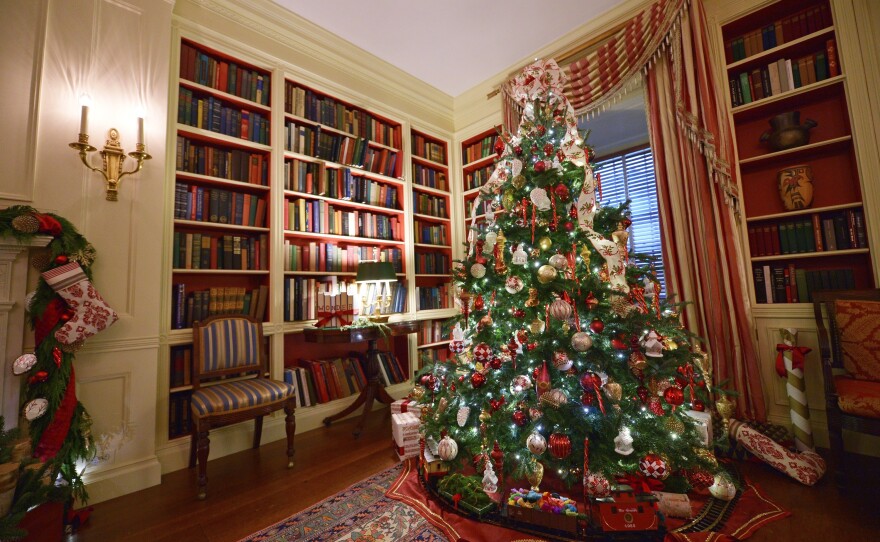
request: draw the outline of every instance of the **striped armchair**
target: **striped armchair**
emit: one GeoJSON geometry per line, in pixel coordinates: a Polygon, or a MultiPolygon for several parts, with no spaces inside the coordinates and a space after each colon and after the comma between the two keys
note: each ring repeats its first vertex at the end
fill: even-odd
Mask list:
{"type": "Polygon", "coordinates": [[[212,317],[193,325],[192,390],[191,402],[192,430],[189,467],[194,467],[198,462],[198,498],[205,499],[207,483],[206,468],[210,445],[208,435],[211,429],[253,419],[255,423],[253,449],[260,446],[263,416],[283,408],[285,412],[287,443],[288,469],[294,466],[295,403],[296,397],[295,388],[287,383],[266,378],[268,368],[261,323],[242,315],[212,317]]]}

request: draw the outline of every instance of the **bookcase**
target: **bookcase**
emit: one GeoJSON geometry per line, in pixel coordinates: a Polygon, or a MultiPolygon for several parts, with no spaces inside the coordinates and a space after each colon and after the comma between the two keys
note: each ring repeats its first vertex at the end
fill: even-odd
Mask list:
{"type": "MultiPolygon", "coordinates": [[[[360,363],[365,344],[332,346],[305,342],[302,329],[315,325],[340,326],[351,322],[356,313],[373,313],[374,308],[394,319],[423,319],[440,321],[453,314],[450,271],[453,249],[448,137],[428,127],[414,131],[407,118],[362,105],[363,99],[340,92],[271,56],[264,57],[237,43],[193,31],[179,31],[171,84],[177,88],[168,109],[176,144],[168,166],[173,185],[167,232],[167,293],[163,339],[159,418],[168,421],[156,430],[166,450],[178,449],[189,432],[190,363],[193,322],[214,314],[249,314],[263,321],[272,377],[285,378],[304,390],[297,416],[304,428],[318,426],[320,420],[354,400],[365,383],[360,363]],[[375,287],[355,285],[358,262],[365,260],[390,261],[398,275],[386,307],[375,287]]],[[[403,395],[420,358],[416,335],[389,338],[379,372],[392,394],[403,395]]]]}
{"type": "Polygon", "coordinates": [[[780,1],[723,26],[726,66],[746,221],[748,253],[751,263],[753,301],[760,304],[809,303],[812,290],[866,288],[874,286],[871,251],[869,247],[858,167],[854,151],[844,72],[840,63],[832,9],[827,0],[815,0],[808,2],[780,1]],[[767,134],[773,132],[768,121],[798,111],[799,122],[787,117],[811,137],[803,144],[779,150],[766,144],[767,134]],[[812,191],[812,200],[807,206],[803,200],[784,206],[781,190],[812,191]]]}
{"type": "MultiPolygon", "coordinates": [[[[500,131],[500,126],[495,126],[466,139],[461,142],[462,187],[463,210],[465,241],[472,226],[472,207],[477,198],[480,189],[490,177],[495,167],[495,161],[498,156],[494,147],[500,131]]],[[[480,228],[485,221],[485,213],[481,206],[476,212],[476,218],[473,227],[480,228]]]]}
{"type": "Polygon", "coordinates": [[[452,296],[451,271],[453,249],[448,157],[449,146],[447,141],[413,128],[411,132],[411,169],[412,180],[414,264],[416,285],[416,301],[418,310],[448,309],[452,307],[452,296]]]}
{"type": "Polygon", "coordinates": [[[776,423],[790,424],[785,381],[776,375],[774,365],[782,327],[799,331],[798,344],[813,348],[806,362],[807,393],[819,446],[826,437],[818,341],[812,311],[811,292],[822,289],[872,288],[878,283],[875,259],[877,191],[871,186],[877,169],[876,140],[867,104],[873,88],[862,69],[864,44],[857,31],[856,11],[862,0],[738,0],[734,2],[708,0],[706,8],[719,80],[727,81],[725,91],[736,151],[735,163],[740,189],[743,274],[750,299],[769,418],[776,423]]]}
{"type": "Polygon", "coordinates": [[[421,321],[419,331],[417,334],[417,345],[418,355],[417,368],[420,369],[424,366],[438,362],[445,362],[451,355],[448,347],[451,340],[451,332],[445,331],[443,327],[445,319],[428,319],[421,321]]]}

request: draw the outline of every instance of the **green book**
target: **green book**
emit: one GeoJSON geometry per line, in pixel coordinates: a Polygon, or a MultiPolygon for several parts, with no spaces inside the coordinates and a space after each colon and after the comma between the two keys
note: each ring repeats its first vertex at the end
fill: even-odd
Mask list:
{"type": "Polygon", "coordinates": [[[797,62],[792,62],[792,73],[794,85],[795,89],[801,87],[803,83],[801,78],[799,66],[797,62]]]}
{"type": "Polygon", "coordinates": [[[193,233],[192,239],[191,256],[191,269],[201,269],[201,250],[202,242],[201,237],[203,236],[199,233],[193,233]]]}
{"type": "Polygon", "coordinates": [[[813,225],[812,220],[808,220],[803,222],[806,238],[806,252],[816,252],[816,246],[815,231],[813,225]]]}
{"type": "Polygon", "coordinates": [[[792,252],[792,248],[791,248],[793,237],[791,234],[791,223],[781,223],[778,225],[780,244],[780,250],[781,254],[788,254],[792,252]]]}
{"type": "Polygon", "coordinates": [[[821,81],[828,78],[828,69],[825,52],[821,51],[816,54],[815,61],[816,81],[821,81]]]}
{"type": "Polygon", "coordinates": [[[806,272],[804,269],[795,269],[795,282],[797,289],[799,302],[811,302],[810,294],[807,281],[806,272]]]}
{"type": "Polygon", "coordinates": [[[753,100],[750,90],[749,78],[748,73],[744,72],[739,75],[740,81],[740,86],[742,91],[743,99],[743,104],[751,103],[753,100]]]}

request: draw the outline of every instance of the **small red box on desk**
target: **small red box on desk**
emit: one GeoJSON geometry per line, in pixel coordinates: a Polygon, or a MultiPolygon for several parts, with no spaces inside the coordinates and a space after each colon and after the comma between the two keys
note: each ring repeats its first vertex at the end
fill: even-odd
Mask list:
{"type": "Polygon", "coordinates": [[[608,497],[600,499],[591,499],[591,512],[594,526],[604,532],[620,532],[657,531],[661,526],[656,503],[656,497],[649,493],[636,494],[629,486],[622,485],[608,497]]]}

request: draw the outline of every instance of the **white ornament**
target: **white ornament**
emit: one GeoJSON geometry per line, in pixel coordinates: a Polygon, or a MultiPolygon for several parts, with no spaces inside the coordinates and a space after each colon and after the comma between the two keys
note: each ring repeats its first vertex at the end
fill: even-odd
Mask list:
{"type": "Polygon", "coordinates": [[[522,172],[523,166],[522,161],[518,159],[513,159],[511,162],[511,173],[514,177],[518,175],[522,172]]]}
{"type": "Polygon", "coordinates": [[[479,279],[484,277],[486,273],[486,267],[482,264],[476,263],[471,266],[470,271],[471,275],[475,278],[479,279]]]}
{"type": "Polygon", "coordinates": [[[721,475],[715,475],[713,485],[709,487],[709,491],[712,496],[721,500],[728,501],[732,500],[736,494],[736,488],[732,482],[725,476],[721,475]]]}
{"type": "Polygon", "coordinates": [[[498,489],[497,485],[498,481],[498,478],[494,471],[491,461],[486,461],[482,483],[484,492],[489,493],[495,493],[498,489]]]}
{"type": "Polygon", "coordinates": [[[441,459],[445,461],[451,461],[457,456],[458,450],[457,443],[448,436],[443,437],[438,445],[438,454],[441,459]]]}
{"type": "Polygon", "coordinates": [[[491,231],[486,234],[483,249],[484,254],[492,254],[492,253],[497,242],[497,233],[491,231]]]}
{"type": "Polygon", "coordinates": [[[464,427],[467,422],[468,417],[470,412],[470,407],[465,406],[459,408],[456,418],[457,422],[460,427],[464,427]]]}
{"type": "Polygon", "coordinates": [[[541,188],[534,188],[530,193],[530,198],[533,203],[539,211],[546,211],[550,210],[551,206],[551,201],[547,194],[545,190],[541,188]]]}
{"type": "Polygon", "coordinates": [[[505,290],[509,293],[514,294],[519,292],[523,289],[524,285],[523,281],[519,276],[511,275],[506,279],[505,284],[505,290]]]}
{"type": "Polygon", "coordinates": [[[28,421],[32,421],[45,414],[48,407],[48,401],[44,398],[38,398],[32,400],[25,405],[24,410],[25,417],[28,421]]]}
{"type": "Polygon", "coordinates": [[[463,331],[461,327],[461,322],[457,322],[452,330],[452,334],[453,340],[460,341],[464,341],[465,336],[463,331]]]}
{"type": "Polygon", "coordinates": [[[527,266],[528,258],[527,253],[522,247],[522,245],[518,245],[512,256],[511,264],[527,266]]]}
{"type": "Polygon", "coordinates": [[[642,341],[641,344],[646,350],[645,355],[651,357],[662,357],[663,343],[659,340],[659,336],[655,331],[651,330],[642,341]]]}
{"type": "Polygon", "coordinates": [[[526,443],[527,447],[532,454],[539,456],[545,452],[547,447],[547,443],[545,438],[541,434],[537,432],[533,432],[528,436],[526,443]]]}
{"type": "Polygon", "coordinates": [[[32,369],[37,362],[37,357],[33,354],[29,353],[19,356],[13,363],[13,374],[18,375],[24,374],[32,369]]]}
{"type": "Polygon", "coordinates": [[[24,307],[27,312],[31,312],[31,307],[33,300],[36,295],[37,291],[33,291],[28,293],[25,297],[24,302],[24,307]]]}
{"type": "Polygon", "coordinates": [[[615,452],[621,455],[628,456],[634,451],[632,445],[633,441],[629,427],[623,426],[620,430],[618,436],[614,439],[615,447],[615,452]]]}
{"type": "Polygon", "coordinates": [[[560,271],[565,270],[568,266],[568,261],[564,255],[558,253],[553,255],[549,259],[549,263],[555,268],[560,271]]]}

